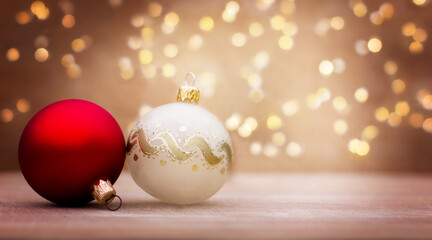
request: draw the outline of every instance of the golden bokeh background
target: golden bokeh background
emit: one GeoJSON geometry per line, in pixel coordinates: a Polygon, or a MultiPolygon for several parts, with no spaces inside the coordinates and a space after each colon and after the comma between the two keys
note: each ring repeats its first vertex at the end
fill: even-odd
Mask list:
{"type": "Polygon", "coordinates": [[[18,169],[17,150],[20,135],[26,124],[37,111],[50,103],[67,98],[78,98],[92,101],[108,110],[117,119],[126,137],[136,120],[154,107],[175,101],[178,87],[188,72],[195,72],[201,93],[200,105],[217,115],[231,133],[235,150],[234,169],[238,171],[432,171],[432,54],[430,36],[432,32],[432,5],[429,0],[396,1],[294,1],[290,0],[224,1],[127,1],[117,0],[75,1],[63,0],[59,1],[0,1],[0,8],[0,81],[1,85],[0,126],[0,170],[18,169]]]}

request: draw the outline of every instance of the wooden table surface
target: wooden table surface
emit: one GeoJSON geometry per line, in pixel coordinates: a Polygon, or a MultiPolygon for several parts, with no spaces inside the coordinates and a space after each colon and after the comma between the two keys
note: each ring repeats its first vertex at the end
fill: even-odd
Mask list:
{"type": "Polygon", "coordinates": [[[197,205],[187,206],[178,206],[166,204],[152,198],[137,187],[127,172],[123,173],[115,186],[123,201],[123,207],[115,212],[111,212],[93,202],[83,207],[75,208],[62,208],[50,203],[37,195],[27,184],[19,172],[13,173],[0,173],[0,238],[9,239],[33,238],[40,239],[50,238],[89,239],[133,239],[140,238],[163,239],[348,239],[432,239],[432,175],[388,174],[234,174],[221,191],[209,200],[197,205]]]}

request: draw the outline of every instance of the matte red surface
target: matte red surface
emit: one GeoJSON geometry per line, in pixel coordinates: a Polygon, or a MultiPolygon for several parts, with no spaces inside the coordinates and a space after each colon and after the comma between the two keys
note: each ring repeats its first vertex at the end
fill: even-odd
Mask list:
{"type": "Polygon", "coordinates": [[[19,161],[22,173],[29,184],[35,191],[43,197],[55,203],[71,205],[81,204],[92,200],[91,192],[93,185],[100,179],[109,179],[113,184],[120,174],[124,164],[125,156],[125,144],[123,134],[116,120],[103,108],[93,103],[82,100],[71,99],[57,102],[46,107],[37,113],[28,123],[21,136],[19,148],[19,161]]]}

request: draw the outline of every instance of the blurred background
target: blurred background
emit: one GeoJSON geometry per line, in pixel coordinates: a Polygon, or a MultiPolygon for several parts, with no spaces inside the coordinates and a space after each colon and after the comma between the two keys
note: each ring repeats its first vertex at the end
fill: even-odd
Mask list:
{"type": "Polygon", "coordinates": [[[170,1],[136,1],[108,0],[86,1],[0,1],[0,170],[18,170],[17,148],[21,132],[31,117],[46,105],[62,99],[77,98],[91,101],[105,108],[114,116],[127,136],[135,121],[154,107],[175,101],[178,87],[188,72],[197,74],[197,84],[201,91],[200,105],[217,115],[231,133],[235,152],[234,171],[432,171],[432,43],[432,4],[428,0],[384,1],[294,1],[290,0],[224,1],[202,1],[192,0],[170,1]]]}

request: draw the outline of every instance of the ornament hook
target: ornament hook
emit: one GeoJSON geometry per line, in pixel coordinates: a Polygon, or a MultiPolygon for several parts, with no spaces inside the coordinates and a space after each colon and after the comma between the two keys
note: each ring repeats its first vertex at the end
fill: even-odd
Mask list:
{"type": "Polygon", "coordinates": [[[122,200],[118,195],[114,195],[109,202],[107,200],[107,203],[105,205],[108,210],[115,211],[119,209],[122,205],[122,200]],[[119,205],[113,208],[110,207],[110,205],[116,197],[119,199],[119,205]]]}
{"type": "Polygon", "coordinates": [[[190,72],[185,75],[184,84],[184,85],[179,87],[179,91],[177,97],[177,101],[179,102],[183,102],[187,101],[191,103],[196,102],[194,103],[198,103],[199,99],[200,93],[199,89],[195,87],[194,86],[196,79],[196,77],[194,73],[190,72]],[[188,84],[188,80],[191,79],[192,77],[192,81],[191,85],[188,84]]]}
{"type": "Polygon", "coordinates": [[[190,72],[186,74],[185,77],[184,81],[185,85],[185,86],[189,86],[188,81],[189,76],[192,77],[192,82],[191,86],[194,86],[195,85],[196,77],[194,73],[190,72]]]}

